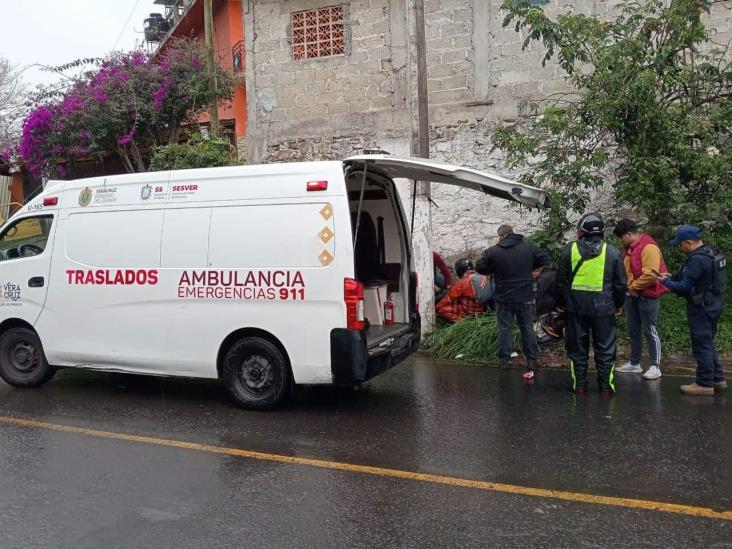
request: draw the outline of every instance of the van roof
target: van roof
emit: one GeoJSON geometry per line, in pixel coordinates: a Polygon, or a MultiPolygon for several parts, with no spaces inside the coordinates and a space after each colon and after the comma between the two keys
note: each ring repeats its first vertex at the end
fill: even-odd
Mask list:
{"type": "MultiPolygon", "coordinates": [[[[43,198],[59,196],[59,207],[77,207],[82,204],[81,194],[85,189],[89,189],[88,195],[95,197],[91,204],[98,206],[149,204],[176,201],[180,198],[172,195],[175,186],[198,186],[198,191],[188,195],[186,202],[194,202],[234,199],[301,197],[305,195],[307,182],[324,179],[332,181],[343,177],[343,163],[339,161],[315,161],[309,162],[230,166],[211,168],[134,173],[69,180],[48,180],[44,190],[26,204],[18,213],[44,210],[43,198]],[[206,180],[220,180],[222,187],[215,187],[219,192],[212,193],[209,189],[201,188],[200,183],[206,180]],[[146,186],[153,188],[163,186],[165,195],[155,196],[149,201],[150,195],[141,194],[146,186]],[[118,199],[96,202],[96,195],[116,194],[118,199]],[[293,177],[303,183],[295,190],[292,184],[293,177]],[[262,176],[262,181],[254,181],[258,176],[262,176]]],[[[320,196],[344,194],[345,188],[334,185],[320,196]]]]}
{"type": "Polygon", "coordinates": [[[220,167],[133,173],[107,176],[103,176],[65,181],[65,189],[70,189],[86,187],[107,186],[136,185],[163,181],[168,182],[185,181],[213,176],[219,178],[223,178],[240,176],[267,175],[279,174],[284,175],[293,175],[311,173],[316,173],[325,169],[330,171],[335,166],[343,166],[341,161],[309,161],[307,162],[260,164],[252,165],[240,165],[220,167]]]}
{"type": "Polygon", "coordinates": [[[475,190],[504,199],[515,201],[533,207],[549,207],[549,198],[546,191],[495,175],[468,168],[417,158],[399,158],[386,155],[363,155],[349,158],[342,161],[315,161],[245,165],[156,172],[147,172],[96,177],[64,181],[49,179],[44,190],[19,211],[39,210],[44,198],[50,195],[88,188],[139,186],[158,184],[188,184],[211,178],[226,180],[241,177],[251,178],[259,175],[270,178],[280,176],[301,176],[304,182],[324,177],[328,174],[342,174],[344,164],[360,169],[365,165],[374,170],[395,179],[399,178],[416,179],[454,185],[475,190]]]}

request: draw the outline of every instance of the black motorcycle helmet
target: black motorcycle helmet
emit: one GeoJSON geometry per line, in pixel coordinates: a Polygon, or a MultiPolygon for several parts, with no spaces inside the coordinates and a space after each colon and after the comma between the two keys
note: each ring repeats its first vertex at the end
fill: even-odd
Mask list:
{"type": "Polygon", "coordinates": [[[604,236],[605,223],[602,217],[596,213],[590,213],[583,216],[579,221],[577,226],[578,234],[580,238],[584,236],[595,235],[604,236]]]}
{"type": "Polygon", "coordinates": [[[462,278],[465,273],[469,270],[474,270],[474,266],[472,261],[468,258],[464,258],[457,261],[454,266],[456,274],[457,274],[458,278],[462,278]]]}

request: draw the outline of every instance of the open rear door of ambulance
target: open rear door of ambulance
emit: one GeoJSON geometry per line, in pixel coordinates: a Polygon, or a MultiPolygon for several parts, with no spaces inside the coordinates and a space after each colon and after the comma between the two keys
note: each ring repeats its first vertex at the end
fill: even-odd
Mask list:
{"type": "Polygon", "coordinates": [[[368,172],[380,173],[394,179],[400,178],[421,181],[448,184],[475,190],[491,196],[521,203],[529,207],[542,209],[550,207],[550,200],[546,191],[526,185],[492,174],[454,165],[437,163],[426,159],[414,158],[398,158],[385,155],[361,155],[348,158],[343,162],[348,166],[360,171],[366,163],[368,172]]]}

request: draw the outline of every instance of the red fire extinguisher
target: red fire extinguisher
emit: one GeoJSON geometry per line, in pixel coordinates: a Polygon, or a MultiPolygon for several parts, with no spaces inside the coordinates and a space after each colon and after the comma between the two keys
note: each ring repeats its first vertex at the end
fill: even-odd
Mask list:
{"type": "Polygon", "coordinates": [[[390,293],[388,297],[384,304],[384,324],[389,325],[393,324],[395,320],[395,306],[390,293]]]}

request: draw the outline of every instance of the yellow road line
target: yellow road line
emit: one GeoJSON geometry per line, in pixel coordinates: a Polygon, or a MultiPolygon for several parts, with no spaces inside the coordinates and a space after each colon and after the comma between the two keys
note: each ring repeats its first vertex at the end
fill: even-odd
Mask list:
{"type": "Polygon", "coordinates": [[[628,498],[624,498],[537,488],[415,472],[339,462],[312,459],[194,443],[189,442],[111,432],[82,428],[27,419],[0,416],[0,424],[5,424],[23,427],[44,429],[87,436],[177,448],[244,458],[372,475],[511,494],[584,503],[655,511],[707,518],[726,520],[732,520],[732,511],[717,511],[709,508],[628,498]]]}

